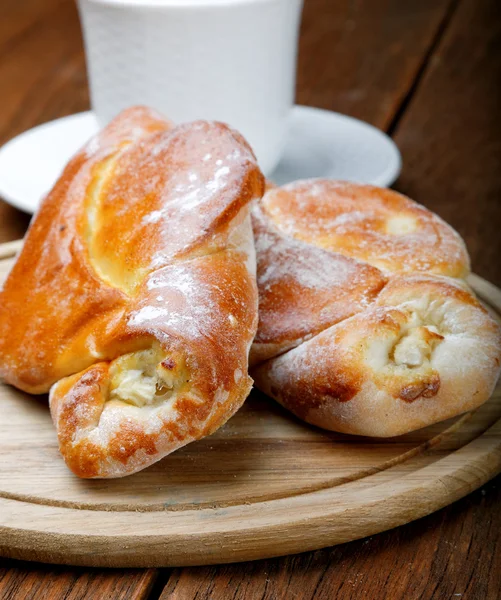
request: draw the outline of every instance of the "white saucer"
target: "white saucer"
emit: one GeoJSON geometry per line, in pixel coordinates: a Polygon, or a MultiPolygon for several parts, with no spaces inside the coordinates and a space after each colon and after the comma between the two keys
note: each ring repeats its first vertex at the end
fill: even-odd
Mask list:
{"type": "MultiPolygon", "coordinates": [[[[391,139],[379,130],[359,120],[336,113],[308,107],[295,106],[291,114],[284,155],[278,167],[270,177],[276,184],[282,184],[298,179],[317,177],[347,180],[383,186],[390,186],[399,175],[401,164],[400,153],[391,139]]],[[[16,207],[29,213],[35,212],[42,197],[51,188],[67,161],[98,129],[97,121],[93,113],[89,111],[58,119],[44,124],[25,132],[11,140],[0,149],[0,197],[16,207]]]]}

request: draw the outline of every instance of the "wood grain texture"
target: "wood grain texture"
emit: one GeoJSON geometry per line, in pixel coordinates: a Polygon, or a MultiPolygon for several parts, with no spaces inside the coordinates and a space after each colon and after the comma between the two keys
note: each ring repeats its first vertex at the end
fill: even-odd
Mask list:
{"type": "MultiPolygon", "coordinates": [[[[1,91],[0,144],[29,128],[52,119],[87,109],[89,104],[85,63],[76,5],[73,0],[8,0],[0,3],[0,71],[1,91]]],[[[22,237],[29,223],[30,217],[0,200],[0,241],[6,241],[22,237]]]]}
{"type": "Polygon", "coordinates": [[[236,565],[174,569],[161,595],[161,600],[190,600],[197,598],[211,600],[276,600],[284,598],[299,600],[342,600],[365,599],[390,600],[498,600],[501,587],[501,545],[498,540],[501,527],[501,476],[473,494],[434,514],[403,527],[365,539],[323,550],[283,558],[236,565]]]}
{"type": "MultiPolygon", "coordinates": [[[[418,598],[492,600],[499,597],[500,581],[501,482],[499,478],[481,490],[427,518],[365,540],[297,556],[238,565],[176,570],[165,593],[174,593],[173,598],[192,598],[197,588],[197,598],[403,598],[413,600],[418,598]]],[[[302,32],[298,84],[298,101],[331,108],[365,118],[382,127],[393,122],[395,110],[407,99],[413,111],[414,80],[442,26],[457,26],[456,14],[442,2],[356,1],[305,0],[305,19],[302,32]],[[392,10],[406,11],[408,6],[415,13],[423,9],[421,24],[428,33],[419,49],[405,42],[408,36],[416,40],[416,19],[410,29],[400,28],[392,10]],[[379,37],[389,31],[401,35],[399,48],[379,37]],[[366,85],[356,72],[367,63],[372,67],[365,70],[366,85]],[[403,85],[396,75],[409,68],[403,85]],[[392,57],[396,72],[389,69],[392,57]],[[345,23],[347,13],[353,17],[345,23]]],[[[46,36],[47,12],[59,3],[49,0],[9,0],[0,3],[0,66],[2,81],[0,132],[3,141],[36,124],[89,107],[81,42],[73,0],[61,0],[62,13],[72,17],[60,30],[67,32],[68,55],[80,54],[78,67],[68,79],[68,71],[59,67],[66,60],[46,47],[63,43],[56,36],[46,36]],[[24,74],[6,66],[18,60],[15,51],[4,53],[4,40],[10,44],[14,37],[23,57],[27,46],[33,50],[32,60],[23,59],[24,74]],[[12,117],[18,98],[18,80],[31,81],[21,96],[22,104],[12,117]],[[53,85],[60,90],[54,102],[47,100],[53,85]],[[60,87],[59,78],[67,82],[60,87]]],[[[445,216],[444,189],[448,179],[457,179],[474,167],[484,174],[481,190],[489,189],[499,181],[495,163],[499,146],[484,123],[495,123],[499,105],[477,94],[476,100],[488,114],[483,115],[459,97],[447,97],[445,113],[437,89],[445,90],[440,72],[433,78],[438,93],[425,96],[430,105],[419,108],[428,115],[406,131],[398,129],[397,141],[404,149],[404,170],[400,188],[445,216]],[[439,135],[443,120],[453,123],[452,150],[439,135]],[[470,155],[469,136],[476,138],[473,160],[480,153],[478,164],[461,161],[463,151],[470,155]],[[488,139],[493,151],[485,166],[486,149],[477,145],[488,139]],[[475,127],[461,128],[473,108],[475,127]],[[421,146],[418,153],[413,154],[413,135],[421,146]],[[434,179],[426,180],[431,170],[434,179]]],[[[499,242],[500,216],[492,202],[488,221],[472,228],[472,205],[486,201],[462,187],[450,202],[449,218],[477,249],[473,252],[476,270],[499,283],[498,250],[493,250],[499,242]]],[[[479,89],[477,79],[485,89],[499,84],[499,52],[491,36],[488,57],[482,39],[474,40],[463,27],[463,32],[451,39],[446,28],[442,41],[465,47],[449,56],[449,67],[463,82],[468,94],[479,89]],[[470,65],[483,52],[482,69],[462,75],[463,61],[470,65]]],[[[0,242],[21,237],[30,218],[0,202],[0,242]]],[[[14,570],[19,595],[55,568],[9,561],[8,568],[14,570]],[[34,572],[33,580],[25,572],[34,572]]],[[[496,26],[496,1],[478,3],[482,16],[479,23],[474,1],[467,3],[477,36],[491,35],[496,26]]],[[[428,71],[444,67],[432,55],[417,90],[416,99],[424,91],[428,71]]],[[[101,598],[102,578],[89,576],[88,597],[101,598]]],[[[57,569],[57,573],[100,573],[94,570],[57,569]]],[[[458,3],[464,11],[465,0],[458,3]]]]}
{"type": "MultiPolygon", "coordinates": [[[[3,460],[0,466],[0,554],[9,557],[78,565],[120,567],[193,565],[250,560],[309,550],[364,537],[424,516],[467,494],[501,471],[501,383],[489,402],[472,412],[391,440],[371,440],[322,431],[301,422],[255,391],[238,413],[215,434],[179,450],[149,468],[127,478],[111,480],[81,480],[72,475],[60,458],[45,396],[34,397],[2,384],[0,388],[3,419],[0,430],[3,460]]],[[[501,290],[473,276],[470,283],[478,288],[497,315],[501,314],[501,290]]],[[[0,261],[0,275],[4,278],[13,261],[11,256],[0,261]]],[[[10,244],[2,254],[14,253],[18,245],[10,244]]]]}
{"type": "Polygon", "coordinates": [[[63,598],[67,600],[93,600],[97,598],[119,600],[142,600],[148,598],[157,577],[157,571],[152,569],[148,570],[138,570],[120,571],[116,570],[100,571],[92,571],[75,568],[71,569],[64,569],[57,567],[46,568],[42,566],[37,567],[32,564],[0,559],[0,599],[5,600],[59,600],[63,598]]]}
{"type": "Polygon", "coordinates": [[[0,143],[36,124],[88,108],[88,96],[84,57],[75,2],[64,0],[47,0],[46,4],[31,0],[26,7],[26,2],[2,2],[0,9],[0,33],[4,33],[0,41],[0,79],[2,86],[0,133],[0,143]],[[33,8],[27,21],[24,15],[30,4],[33,8]]]}
{"type": "Polygon", "coordinates": [[[408,107],[396,130],[395,140],[402,152],[404,169],[396,187],[436,212],[455,227],[466,241],[475,271],[497,284],[501,284],[501,236],[499,232],[501,217],[501,63],[501,3],[496,0],[464,0],[459,7],[408,107]]]}
{"type": "Polygon", "coordinates": [[[384,130],[387,129],[412,86],[416,76],[442,28],[448,21],[455,6],[454,0],[336,0],[305,0],[299,54],[297,84],[299,103],[337,111],[365,120],[384,130]]]}

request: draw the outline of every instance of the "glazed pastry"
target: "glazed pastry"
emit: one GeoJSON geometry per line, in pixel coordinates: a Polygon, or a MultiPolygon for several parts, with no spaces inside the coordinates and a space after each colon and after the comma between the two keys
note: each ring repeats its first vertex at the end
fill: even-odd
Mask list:
{"type": "Polygon", "coordinates": [[[499,374],[501,355],[500,327],[474,297],[464,280],[469,271],[469,258],[463,242],[454,230],[427,209],[391,190],[333,181],[312,180],[293,183],[282,188],[269,189],[252,213],[257,253],[260,314],[258,331],[251,353],[252,373],[257,386],[299,417],[320,427],[346,433],[383,437],[399,435],[477,407],[490,397],[499,374]]]}
{"type": "Polygon", "coordinates": [[[251,201],[263,194],[264,182],[252,152],[241,136],[223,124],[200,121],[175,127],[151,110],[139,107],[123,112],[71,160],[32,223],[22,251],[0,295],[0,371],[6,381],[30,393],[50,392],[50,406],[62,454],[70,469],[80,477],[118,477],[143,469],[172,451],[217,429],[240,407],[253,384],[247,373],[248,352],[257,327],[257,293],[255,279],[255,260],[249,211],[251,201]]]}

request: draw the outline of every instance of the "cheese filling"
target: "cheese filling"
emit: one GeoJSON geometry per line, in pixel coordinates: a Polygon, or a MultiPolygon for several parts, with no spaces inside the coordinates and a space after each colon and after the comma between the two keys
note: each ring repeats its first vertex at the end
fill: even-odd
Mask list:
{"type": "Polygon", "coordinates": [[[171,358],[166,357],[158,346],[153,348],[124,355],[113,361],[110,365],[110,391],[109,396],[110,400],[117,400],[140,407],[167,399],[172,393],[176,385],[184,380],[181,376],[181,366],[171,358]]]}

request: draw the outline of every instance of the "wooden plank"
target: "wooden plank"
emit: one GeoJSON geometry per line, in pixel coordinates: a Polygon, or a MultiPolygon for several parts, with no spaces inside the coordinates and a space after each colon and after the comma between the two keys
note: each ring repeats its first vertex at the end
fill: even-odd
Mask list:
{"type": "Polygon", "coordinates": [[[455,5],[452,0],[357,0],[305,0],[298,67],[298,103],[316,106],[345,113],[367,121],[386,131],[412,85],[426,55],[444,25],[448,20],[455,5]]]}
{"type": "Polygon", "coordinates": [[[24,235],[30,221],[31,216],[20,211],[0,200],[0,242],[5,241],[16,240],[24,235]]]}
{"type": "Polygon", "coordinates": [[[44,0],[44,3],[39,0],[24,0],[21,2],[13,0],[7,0],[0,5],[0,55],[4,55],[9,47],[21,36],[25,36],[28,30],[35,27],[39,27],[48,14],[58,9],[64,0],[44,0]]]}
{"type": "Polygon", "coordinates": [[[0,559],[0,599],[5,600],[58,600],[63,598],[67,600],[93,600],[98,598],[102,599],[125,600],[142,600],[148,598],[156,579],[158,573],[155,569],[141,570],[87,570],[76,568],[62,568],[51,566],[0,559]]]}
{"type": "Polygon", "coordinates": [[[395,139],[403,154],[403,172],[396,187],[439,214],[456,228],[465,239],[472,257],[473,270],[496,284],[501,283],[501,237],[498,232],[501,221],[501,87],[501,3],[497,0],[463,0],[450,26],[396,131],[395,139]]]}
{"type": "Polygon", "coordinates": [[[320,551],[282,558],[251,563],[186,569],[174,569],[159,600],[190,600],[194,598],[238,600],[272,600],[280,598],[290,598],[296,600],[352,600],[356,599],[401,600],[441,599],[454,600],[498,600],[501,583],[501,545],[498,540],[501,527],[501,476],[480,490],[446,509],[406,526],[363,540],[320,551]]]}
{"type": "MultiPolygon", "coordinates": [[[[25,0],[12,2],[0,2],[0,69],[1,93],[0,145],[15,135],[40,123],[86,109],[89,103],[82,42],[75,3],[70,0],[25,0]]],[[[0,242],[9,241],[23,236],[29,223],[30,217],[0,200],[0,242]]]]}
{"type": "Polygon", "coordinates": [[[7,9],[11,3],[0,3],[0,22],[7,20],[9,27],[19,31],[18,35],[10,39],[10,43],[0,43],[1,60],[0,65],[0,80],[2,84],[0,132],[0,144],[22,131],[42,122],[71,113],[86,109],[88,105],[88,95],[81,35],[75,3],[67,0],[58,3],[52,2],[52,10],[43,13],[33,26],[24,27],[20,21],[26,18],[23,11],[14,11],[10,16],[7,9]]]}

